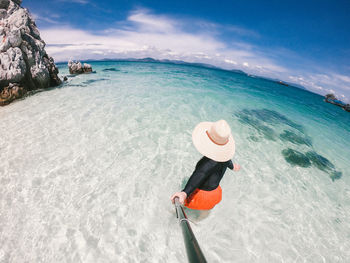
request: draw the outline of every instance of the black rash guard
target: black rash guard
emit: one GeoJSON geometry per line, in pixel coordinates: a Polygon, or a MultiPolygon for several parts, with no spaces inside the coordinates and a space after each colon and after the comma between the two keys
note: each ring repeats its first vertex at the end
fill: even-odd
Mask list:
{"type": "Polygon", "coordinates": [[[183,190],[189,196],[197,188],[208,191],[214,190],[218,187],[221,180],[228,166],[233,171],[233,164],[231,160],[224,162],[217,162],[209,158],[204,156],[201,160],[199,160],[196,166],[194,171],[183,190]]]}

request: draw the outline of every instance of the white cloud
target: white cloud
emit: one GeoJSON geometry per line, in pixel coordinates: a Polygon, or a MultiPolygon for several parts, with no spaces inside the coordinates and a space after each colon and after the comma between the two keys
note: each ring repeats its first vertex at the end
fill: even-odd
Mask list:
{"type": "Polygon", "coordinates": [[[257,38],[261,36],[256,32],[251,30],[249,30],[245,28],[233,25],[229,25],[231,26],[227,26],[226,29],[242,36],[246,36],[253,37],[257,38]]]}
{"type": "Polygon", "coordinates": [[[228,59],[223,60],[227,63],[236,65],[239,64],[235,61],[228,59]]]}
{"type": "Polygon", "coordinates": [[[185,22],[164,16],[153,15],[146,10],[136,10],[130,14],[125,22],[128,26],[107,29],[102,32],[90,32],[68,27],[52,27],[40,31],[43,38],[48,44],[47,51],[59,61],[65,61],[71,58],[78,59],[94,59],[110,57],[116,58],[131,57],[140,57],[149,56],[160,59],[166,58],[173,59],[186,60],[190,62],[202,62],[209,63],[228,68],[232,68],[230,64],[241,66],[245,63],[252,65],[258,64],[264,66],[256,67],[251,67],[252,73],[265,73],[275,71],[285,71],[285,69],[267,57],[260,56],[251,50],[253,46],[237,41],[228,45],[217,38],[213,32],[202,31],[194,33],[190,33],[186,31],[187,21],[185,22]]]}
{"type": "Polygon", "coordinates": [[[346,84],[350,84],[350,77],[348,76],[339,74],[333,73],[333,77],[338,79],[342,81],[348,83],[346,84]]]}
{"type": "MultiPolygon", "coordinates": [[[[177,19],[159,15],[155,15],[144,9],[132,11],[125,21],[121,21],[115,26],[99,32],[91,32],[70,27],[55,26],[41,30],[41,35],[47,44],[46,48],[49,55],[53,56],[56,61],[66,61],[70,59],[78,59],[135,58],[152,57],[158,59],[168,59],[207,63],[227,69],[237,68],[244,69],[247,73],[286,80],[302,85],[309,89],[322,94],[334,89],[350,98],[350,77],[335,73],[310,73],[285,67],[267,55],[273,54],[274,50],[262,50],[258,47],[239,40],[228,43],[221,41],[214,29],[219,26],[212,24],[203,26],[203,20],[200,24],[200,30],[188,31],[188,20],[177,19]]],[[[288,57],[292,52],[280,48],[277,52],[278,57],[284,54],[288,57]]],[[[244,32],[241,28],[230,28],[233,32],[239,29],[244,32]]],[[[86,0],[76,0],[82,3],[86,0]]],[[[247,30],[247,34],[252,33],[247,30]]],[[[196,21],[191,24],[195,25],[196,21]]]]}
{"type": "Polygon", "coordinates": [[[177,22],[176,20],[172,20],[168,18],[160,16],[156,16],[148,13],[147,10],[138,10],[134,12],[127,18],[128,21],[133,22],[139,26],[139,30],[141,29],[142,31],[151,32],[160,32],[167,33],[176,31],[176,26],[177,22]]]}
{"type": "Polygon", "coordinates": [[[57,24],[59,23],[57,19],[60,17],[59,15],[55,14],[48,15],[44,16],[42,16],[36,13],[31,13],[32,18],[37,21],[40,20],[38,21],[43,21],[50,24],[57,24]]]}

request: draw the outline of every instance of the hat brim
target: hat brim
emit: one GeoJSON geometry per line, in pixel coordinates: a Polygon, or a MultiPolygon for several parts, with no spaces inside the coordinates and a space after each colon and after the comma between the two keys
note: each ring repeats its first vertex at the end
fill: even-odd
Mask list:
{"type": "Polygon", "coordinates": [[[213,142],[207,135],[206,131],[209,131],[213,123],[214,122],[200,122],[195,128],[192,134],[192,138],[194,145],[199,152],[203,155],[215,161],[221,162],[225,162],[229,160],[234,156],[235,150],[235,142],[233,138],[232,134],[230,134],[228,141],[225,145],[218,145],[213,142]]]}

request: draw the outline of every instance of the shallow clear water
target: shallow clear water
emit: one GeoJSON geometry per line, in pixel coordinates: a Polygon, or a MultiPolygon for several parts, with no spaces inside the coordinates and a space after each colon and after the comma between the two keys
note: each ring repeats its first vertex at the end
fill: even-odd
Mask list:
{"type": "MultiPolygon", "coordinates": [[[[70,77],[62,87],[39,93],[0,109],[0,262],[186,262],[186,256],[181,233],[169,197],[182,186],[201,157],[192,145],[190,132],[198,122],[225,119],[231,126],[236,142],[236,154],[233,160],[243,166],[240,172],[227,171],[221,183],[223,190],[223,201],[205,218],[192,227],[209,262],[346,262],[350,257],[350,180],[349,174],[350,152],[350,114],[335,106],[324,103],[321,97],[311,93],[260,79],[223,71],[188,66],[148,63],[114,62],[91,63],[96,73],[70,77]]],[[[60,65],[61,76],[68,75],[66,65],[60,65]]]]}

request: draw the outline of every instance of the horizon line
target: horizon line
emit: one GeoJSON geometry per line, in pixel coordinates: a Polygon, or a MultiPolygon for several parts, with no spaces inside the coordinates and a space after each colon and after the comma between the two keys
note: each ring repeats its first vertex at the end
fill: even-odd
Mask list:
{"type": "MultiPolygon", "coordinates": [[[[301,85],[279,79],[275,79],[257,75],[246,73],[245,71],[238,69],[227,69],[223,68],[210,64],[206,63],[194,62],[189,62],[181,60],[157,59],[150,57],[146,57],[142,58],[115,58],[111,59],[111,58],[96,59],[76,60],[71,61],[78,61],[83,63],[94,62],[128,62],[151,63],[168,64],[175,65],[179,65],[196,67],[208,69],[217,70],[233,73],[237,74],[244,75],[251,78],[257,78],[271,82],[288,87],[296,88],[296,89],[308,92],[309,93],[317,95],[324,98],[325,96],[312,91],[301,85]]],[[[60,61],[55,64],[68,64],[69,61],[60,61]]],[[[340,99],[337,100],[341,101],[340,99]]]]}

